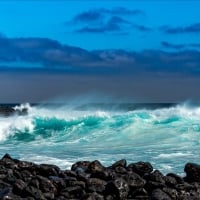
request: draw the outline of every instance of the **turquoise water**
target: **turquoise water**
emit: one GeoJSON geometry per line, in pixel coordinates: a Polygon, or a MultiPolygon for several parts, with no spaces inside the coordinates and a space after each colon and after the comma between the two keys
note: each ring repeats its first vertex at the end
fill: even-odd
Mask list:
{"type": "Polygon", "coordinates": [[[91,108],[89,106],[85,109],[77,109],[77,107],[69,106],[50,107],[44,106],[31,106],[27,104],[15,109],[21,109],[25,106],[28,110],[28,114],[21,116],[14,115],[8,117],[0,116],[0,156],[6,153],[10,153],[13,157],[40,163],[52,163],[57,165],[64,169],[69,168],[75,162],[79,160],[92,160],[99,159],[103,164],[107,166],[120,159],[125,158],[128,162],[147,161],[151,162],[155,169],[160,169],[163,173],[174,172],[182,174],[184,166],[186,162],[193,162],[200,163],[200,107],[196,106],[178,105],[167,108],[140,109],[132,110],[125,109],[91,108]]]}

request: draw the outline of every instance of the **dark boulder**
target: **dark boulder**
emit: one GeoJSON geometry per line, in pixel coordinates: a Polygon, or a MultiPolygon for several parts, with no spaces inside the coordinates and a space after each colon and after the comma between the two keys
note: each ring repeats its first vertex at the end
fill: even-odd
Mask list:
{"type": "Polygon", "coordinates": [[[96,160],[92,162],[88,165],[88,172],[92,174],[94,173],[103,172],[105,168],[98,160],[96,160]]]}
{"type": "Polygon", "coordinates": [[[159,170],[155,170],[154,172],[150,174],[145,176],[144,178],[147,180],[147,184],[145,186],[146,189],[150,192],[154,190],[155,189],[159,188],[163,188],[165,185],[165,180],[164,176],[159,170]]]}
{"type": "Polygon", "coordinates": [[[160,189],[156,189],[152,192],[151,199],[152,200],[173,200],[168,196],[170,195],[168,195],[160,189]]]}
{"type": "Polygon", "coordinates": [[[104,200],[104,196],[99,194],[95,192],[94,193],[90,193],[85,195],[83,198],[83,200],[104,200]]]}
{"type": "Polygon", "coordinates": [[[145,180],[139,176],[139,175],[133,172],[133,173],[125,175],[124,178],[127,182],[131,190],[132,188],[132,190],[138,188],[143,188],[146,183],[146,180],[145,180]]]}
{"type": "Polygon", "coordinates": [[[45,198],[42,192],[38,189],[32,186],[29,186],[25,188],[22,194],[24,198],[25,197],[30,196],[36,199],[45,200],[45,198]]]}
{"type": "Polygon", "coordinates": [[[177,184],[176,178],[175,178],[171,176],[166,176],[164,177],[165,183],[166,185],[170,187],[175,187],[178,183],[177,184]]]}
{"type": "Polygon", "coordinates": [[[165,176],[170,177],[172,177],[176,179],[177,183],[180,184],[184,183],[184,179],[180,176],[176,174],[172,173],[169,173],[165,176]]]}
{"type": "Polygon", "coordinates": [[[199,182],[200,182],[200,165],[192,163],[187,163],[185,166],[184,170],[186,173],[186,180],[190,182],[196,182],[194,181],[199,182]]]}
{"type": "Polygon", "coordinates": [[[139,188],[134,190],[128,193],[130,194],[129,197],[129,198],[134,199],[149,199],[149,196],[147,191],[143,188],[139,188]]]}
{"type": "Polygon", "coordinates": [[[96,172],[91,174],[90,177],[93,178],[99,178],[103,180],[108,181],[115,179],[117,177],[117,173],[115,172],[116,171],[109,168],[105,168],[104,170],[100,171],[96,171],[96,172]]]}
{"type": "Polygon", "coordinates": [[[79,173],[83,173],[87,171],[88,169],[88,167],[91,162],[89,161],[78,161],[80,162],[76,162],[76,163],[72,165],[71,170],[76,172],[79,173]]]}
{"type": "Polygon", "coordinates": [[[96,178],[89,178],[87,181],[87,191],[92,192],[103,193],[103,192],[105,189],[105,185],[107,184],[106,181],[96,178]]]}
{"type": "Polygon", "coordinates": [[[39,189],[43,192],[47,192],[52,191],[50,192],[56,193],[57,191],[57,190],[53,183],[52,182],[52,181],[45,177],[41,176],[36,176],[37,180],[38,178],[39,184],[39,189]]]}
{"type": "Polygon", "coordinates": [[[122,160],[117,161],[113,164],[112,164],[111,168],[113,168],[113,169],[117,167],[121,167],[126,168],[127,163],[125,159],[120,159],[122,160]]]}
{"type": "Polygon", "coordinates": [[[106,195],[110,195],[114,197],[114,199],[124,200],[128,198],[127,197],[129,192],[129,187],[127,182],[122,178],[116,178],[115,180],[108,182],[107,186],[106,184],[105,193],[106,195]]]}
{"type": "Polygon", "coordinates": [[[127,169],[136,173],[140,175],[140,176],[144,176],[144,175],[152,172],[153,170],[153,169],[152,165],[148,162],[143,162],[139,161],[141,162],[133,163],[129,164],[127,168],[127,169]]]}
{"type": "Polygon", "coordinates": [[[165,192],[167,194],[174,200],[178,199],[178,191],[176,189],[168,187],[165,187],[162,189],[164,193],[165,192]]]}
{"type": "Polygon", "coordinates": [[[57,165],[42,164],[39,166],[39,172],[38,170],[39,175],[46,176],[44,177],[54,176],[58,176],[58,175],[60,171],[59,167],[55,166],[57,165]]]}
{"type": "Polygon", "coordinates": [[[72,187],[68,187],[61,191],[61,195],[62,195],[68,199],[72,199],[76,198],[80,199],[85,195],[85,191],[79,186],[70,186],[72,187]]]}
{"type": "Polygon", "coordinates": [[[17,179],[13,186],[13,193],[18,194],[16,195],[21,195],[22,194],[24,189],[26,188],[27,184],[28,183],[26,183],[22,180],[21,179],[17,179]]]}

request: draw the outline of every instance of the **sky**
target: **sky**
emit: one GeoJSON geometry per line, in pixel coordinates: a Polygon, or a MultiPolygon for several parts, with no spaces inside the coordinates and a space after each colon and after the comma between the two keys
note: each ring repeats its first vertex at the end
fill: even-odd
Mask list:
{"type": "Polygon", "coordinates": [[[29,102],[39,102],[57,98],[99,94],[103,96],[110,96],[116,100],[144,102],[181,102],[187,100],[200,100],[200,95],[198,86],[200,82],[200,22],[199,1],[179,0],[175,1],[145,0],[140,1],[136,0],[110,0],[106,1],[54,0],[27,1],[19,0],[1,0],[0,6],[0,103],[29,102]]]}

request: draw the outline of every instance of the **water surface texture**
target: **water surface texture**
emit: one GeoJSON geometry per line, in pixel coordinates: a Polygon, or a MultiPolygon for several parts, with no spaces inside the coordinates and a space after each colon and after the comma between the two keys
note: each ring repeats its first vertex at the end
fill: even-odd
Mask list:
{"type": "Polygon", "coordinates": [[[118,105],[104,104],[86,105],[82,106],[76,105],[56,105],[52,106],[48,105],[32,105],[27,104],[14,107],[14,110],[19,110],[27,109],[27,114],[20,115],[16,114],[7,115],[1,114],[0,119],[0,154],[10,153],[13,157],[39,163],[48,163],[55,164],[64,169],[70,168],[73,163],[80,160],[93,160],[97,159],[107,166],[120,159],[125,158],[128,162],[147,161],[151,162],[155,168],[161,170],[163,173],[174,172],[182,174],[184,166],[186,162],[193,162],[200,163],[200,107],[196,106],[165,104],[124,104],[118,105]]]}

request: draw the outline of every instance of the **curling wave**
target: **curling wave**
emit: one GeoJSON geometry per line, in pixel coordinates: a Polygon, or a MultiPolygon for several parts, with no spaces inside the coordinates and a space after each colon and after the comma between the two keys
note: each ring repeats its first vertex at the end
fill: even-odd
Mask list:
{"type": "Polygon", "coordinates": [[[69,105],[56,107],[40,106],[35,106],[31,107],[28,103],[14,108],[16,110],[21,110],[26,109],[26,115],[14,115],[7,117],[0,116],[0,148],[2,155],[7,152],[16,157],[37,162],[53,162],[61,167],[65,168],[78,160],[90,160],[99,159],[106,165],[120,158],[125,158],[129,161],[149,161],[165,172],[172,171],[181,173],[179,170],[183,168],[184,164],[189,161],[194,162],[200,162],[200,158],[197,153],[200,149],[200,107],[197,106],[193,107],[185,105],[178,105],[167,108],[149,109],[124,110],[116,109],[102,109],[96,108],[78,109],[69,105]]]}

